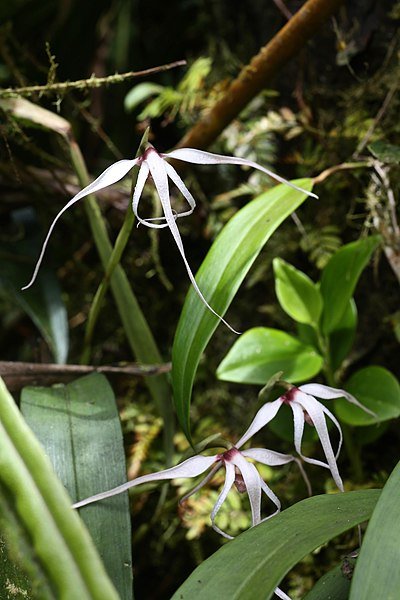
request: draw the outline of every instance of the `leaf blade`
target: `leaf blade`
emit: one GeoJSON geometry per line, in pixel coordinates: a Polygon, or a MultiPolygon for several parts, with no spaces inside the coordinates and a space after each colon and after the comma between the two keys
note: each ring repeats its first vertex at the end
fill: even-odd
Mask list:
{"type": "Polygon", "coordinates": [[[306,380],[314,376],[322,369],[323,359],[312,346],[305,345],[293,336],[279,330],[268,328],[259,327],[248,330],[236,341],[217,368],[217,377],[222,380],[243,383],[264,385],[273,374],[279,371],[283,371],[283,379],[292,382],[298,382],[306,380]]]}
{"type": "MultiPolygon", "coordinates": [[[[121,429],[114,396],[106,378],[100,374],[92,374],[75,381],[66,386],[29,388],[23,390],[21,398],[21,411],[51,460],[55,470],[74,502],[103,490],[112,488],[126,481],[125,458],[121,429]]],[[[105,502],[81,509],[79,513],[89,530],[108,573],[123,600],[130,600],[132,596],[130,525],[128,495],[124,494],[105,502]]]]}
{"type": "Polygon", "coordinates": [[[267,600],[272,597],[274,590],[289,570],[307,554],[323,543],[370,517],[379,496],[379,490],[363,490],[354,492],[313,497],[300,502],[267,521],[245,532],[224,546],[199,566],[195,570],[173,596],[172,600],[188,600],[194,597],[198,600],[207,600],[212,597],[221,600],[267,600]],[[309,525],[304,529],[304,523],[309,525]]]}
{"type": "MultiPolygon", "coordinates": [[[[224,228],[212,246],[197,274],[196,280],[207,300],[219,314],[224,315],[245,276],[264,245],[272,234],[288,215],[295,210],[306,199],[306,195],[283,185],[278,185],[248,204],[237,213],[224,228]],[[214,272],[217,264],[218,273],[214,272]]],[[[186,435],[190,438],[190,429],[189,414],[192,386],[201,355],[219,322],[202,304],[194,290],[189,289],[175,335],[172,353],[172,380],[175,406],[180,423],[186,435]]],[[[307,190],[312,190],[312,180],[305,179],[294,182],[307,190]]]]}
{"type": "Polygon", "coordinates": [[[400,571],[398,567],[400,560],[400,548],[399,544],[400,530],[400,505],[399,501],[400,487],[400,461],[395,468],[383,489],[368,526],[357,562],[351,587],[350,600],[362,598],[366,600],[372,600],[376,598],[385,598],[385,600],[395,600],[399,597],[400,581],[400,571]]]}

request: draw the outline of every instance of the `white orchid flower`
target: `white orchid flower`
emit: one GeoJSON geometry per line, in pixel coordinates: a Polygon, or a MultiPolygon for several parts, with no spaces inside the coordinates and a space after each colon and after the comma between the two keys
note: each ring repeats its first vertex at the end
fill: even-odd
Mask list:
{"type": "MultiPolygon", "coordinates": [[[[215,523],[216,517],[230,490],[234,484],[240,492],[247,492],[249,499],[252,516],[252,527],[278,513],[281,507],[279,499],[262,479],[252,461],[256,461],[262,464],[270,466],[279,466],[292,462],[296,462],[305,481],[310,495],[311,491],[310,484],[299,459],[293,456],[261,448],[253,448],[246,450],[238,450],[245,443],[242,441],[224,452],[211,456],[196,455],[171,468],[161,471],[141,476],[112,489],[89,497],[74,504],[72,508],[78,508],[119,494],[144,483],[182,478],[194,478],[210,469],[209,473],[187,494],[181,499],[180,503],[184,502],[188,497],[195,493],[207,484],[221,467],[225,467],[225,481],[216,503],[211,512],[211,522],[213,529],[226,538],[233,539],[230,535],[222,531],[215,523]],[[272,501],[276,508],[275,512],[264,519],[261,518],[261,501],[262,491],[272,501]]],[[[242,439],[248,439],[247,431],[242,439]]]]}
{"type": "Polygon", "coordinates": [[[165,154],[159,154],[150,143],[145,152],[140,156],[131,160],[120,160],[109,167],[94,181],[77,194],[58,212],[51,225],[45,239],[30,282],[21,289],[26,290],[34,283],[45,253],[50,237],[59,218],[74,204],[89,194],[97,192],[121,180],[135,166],[140,166],[132,201],[132,209],[139,222],[148,227],[155,228],[169,228],[184,262],[190,280],[195,290],[207,308],[233,331],[237,333],[207,302],[197,284],[187,260],[179,230],[175,219],[190,215],[196,206],[195,200],[174,168],[167,162],[168,158],[175,159],[196,164],[228,164],[243,165],[255,168],[265,173],[274,179],[310,196],[318,198],[314,193],[305,190],[286,180],[254,162],[245,159],[214,154],[208,152],[187,148],[178,149],[165,154]],[[138,214],[138,205],[144,186],[149,175],[151,175],[163,209],[164,216],[156,219],[142,219],[138,214]],[[171,206],[168,178],[173,182],[189,204],[190,209],[180,213],[174,212],[171,206]],[[165,221],[165,223],[157,223],[153,221],[165,221]]]}
{"type": "Polygon", "coordinates": [[[294,441],[296,450],[303,460],[308,463],[324,467],[329,469],[336,484],[340,491],[344,491],[341,477],[338,470],[337,461],[342,445],[342,433],[340,425],[335,416],[320,402],[314,396],[326,400],[343,397],[374,417],[375,414],[364,406],[353,396],[344,390],[334,388],[324,385],[311,383],[297,387],[293,386],[284,394],[274,401],[265,403],[257,413],[245,434],[240,439],[238,444],[242,445],[251,437],[274,418],[283,404],[289,405],[293,412],[294,428],[294,441]],[[328,463],[302,455],[301,448],[305,421],[315,427],[328,463]],[[339,431],[339,442],[336,454],[333,450],[326,422],[325,415],[329,417],[339,431]]]}

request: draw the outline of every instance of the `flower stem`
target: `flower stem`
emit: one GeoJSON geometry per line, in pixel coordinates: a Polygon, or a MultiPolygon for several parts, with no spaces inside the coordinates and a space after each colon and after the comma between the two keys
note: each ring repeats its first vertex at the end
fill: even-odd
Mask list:
{"type": "MultiPolygon", "coordinates": [[[[162,362],[161,356],[151,331],[131,288],[127,276],[118,261],[118,255],[122,253],[131,221],[127,218],[120,234],[118,248],[114,249],[114,256],[104,220],[94,196],[90,194],[87,198],[85,205],[94,240],[110,284],[129,344],[138,361],[147,364],[162,362]]],[[[170,391],[165,374],[147,377],[145,381],[156,404],[158,410],[164,421],[164,441],[167,465],[171,463],[173,446],[172,440],[174,428],[174,423],[170,391]]],[[[72,162],[81,186],[87,186],[90,182],[85,163],[78,145],[71,136],[68,140],[72,162]]],[[[99,287],[95,310],[97,313],[101,300],[105,293],[108,279],[104,280],[104,292],[99,287]]]]}

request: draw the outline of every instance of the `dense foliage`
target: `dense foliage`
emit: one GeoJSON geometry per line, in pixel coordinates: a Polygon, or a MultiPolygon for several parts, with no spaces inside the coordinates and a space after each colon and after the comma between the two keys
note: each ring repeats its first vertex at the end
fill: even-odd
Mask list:
{"type": "MultiPolygon", "coordinates": [[[[346,493],[337,500],[344,515],[333,524],[328,519],[336,487],[329,470],[304,463],[315,496],[305,501],[307,490],[293,461],[276,468],[260,465],[259,474],[281,500],[283,509],[291,508],[254,529],[246,495],[233,488],[217,518],[219,528],[239,537],[232,543],[219,536],[209,526],[209,515],[225,480],[219,469],[209,485],[177,507],[192,481],[177,479],[162,488],[148,483],[132,490],[130,531],[126,497],[110,500],[110,513],[92,505],[83,517],[120,597],[130,598],[130,538],[136,598],[266,598],[228,585],[230,574],[223,571],[227,559],[230,565],[243,553],[249,558],[237,578],[247,577],[249,565],[274,565],[268,582],[253,576],[252,590],[281,585],[293,599],[318,597],[318,587],[309,592],[323,575],[340,563],[351,571],[339,598],[347,599],[359,540],[357,525],[371,518],[373,533],[382,529],[388,537],[399,513],[389,498],[398,491],[400,314],[397,295],[400,281],[400,238],[396,203],[400,190],[399,99],[398,95],[400,39],[398,34],[399,2],[345,2],[225,128],[208,151],[253,161],[308,190],[313,189],[319,200],[276,182],[258,170],[229,165],[172,163],[198,203],[192,215],[177,220],[176,213],[188,210],[176,187],[171,185],[172,221],[178,224],[189,264],[208,303],[243,335],[237,337],[210,313],[191,286],[178,249],[168,229],[137,227],[130,206],[138,169],[93,197],[78,202],[57,223],[35,284],[24,293],[49,225],[70,198],[113,163],[143,154],[148,139],[163,154],[178,144],[224,97],[234,77],[305,2],[205,2],[201,0],[158,3],[138,0],[60,3],[53,0],[21,0],[0,6],[0,374],[74,501],[119,484],[124,480],[123,454],[126,455],[129,480],[163,470],[203,451],[208,446],[220,447],[220,438],[236,441],[265,402],[285,397],[285,382],[318,384],[344,389],[374,414],[365,412],[342,398],[327,402],[341,424],[345,440],[338,464],[346,493]],[[309,531],[291,559],[283,546],[274,554],[270,545],[279,537],[296,547],[295,524],[310,518],[309,531]],[[144,70],[180,60],[183,64],[137,78],[129,76],[96,82],[116,73],[144,70]],[[213,591],[196,591],[197,580],[209,580],[213,591]],[[265,538],[269,554],[261,556],[253,548],[265,538]],[[370,488],[383,488],[393,471],[374,512],[378,494],[370,488]],[[124,450],[119,435],[118,414],[122,424],[124,450]],[[80,408],[92,393],[91,407],[80,408]],[[104,374],[87,374],[104,366],[104,374]],[[111,546],[102,552],[102,538],[111,546]],[[202,562],[214,553],[215,562],[202,562]]],[[[52,497],[50,467],[3,387],[0,414],[8,446],[0,447],[0,528],[8,549],[1,542],[0,556],[11,574],[4,577],[5,590],[12,577],[21,597],[57,597],[62,587],[42,546],[37,557],[33,540],[41,533],[20,515],[32,509],[38,521],[52,515],[48,544],[68,548],[64,577],[75,581],[70,597],[101,598],[101,586],[114,595],[88,534],[70,510],[61,485],[52,497]],[[16,499],[32,476],[32,505],[20,508],[16,499]],[[31,459],[22,441],[26,435],[34,450],[31,459]],[[99,582],[94,581],[90,569],[100,570],[99,582]],[[75,553],[80,543],[89,556],[75,553]],[[68,513],[65,523],[57,506],[68,513]],[[43,465],[43,477],[34,462],[43,465]]],[[[287,401],[271,424],[256,433],[256,443],[284,454],[294,454],[292,417],[287,401]]],[[[141,197],[139,215],[159,220],[163,214],[153,185],[147,184],[141,197]]],[[[305,414],[304,455],[326,460],[314,428],[305,414]]],[[[356,572],[351,598],[377,598],[378,583],[367,582],[356,572]]],[[[377,556],[368,531],[360,566],[366,573],[377,556]]],[[[328,429],[337,447],[335,427],[328,429]]]]}

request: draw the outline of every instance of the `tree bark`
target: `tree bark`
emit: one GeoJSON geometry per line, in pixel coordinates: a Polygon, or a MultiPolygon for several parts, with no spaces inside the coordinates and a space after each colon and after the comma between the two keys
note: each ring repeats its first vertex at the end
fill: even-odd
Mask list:
{"type": "Polygon", "coordinates": [[[319,30],[319,26],[338,9],[344,0],[308,0],[304,5],[257,55],[242,70],[239,75],[231,84],[226,93],[182,139],[176,147],[192,147],[200,149],[207,148],[252,99],[265,88],[269,82],[288,61],[298,54],[307,41],[319,30]]]}

